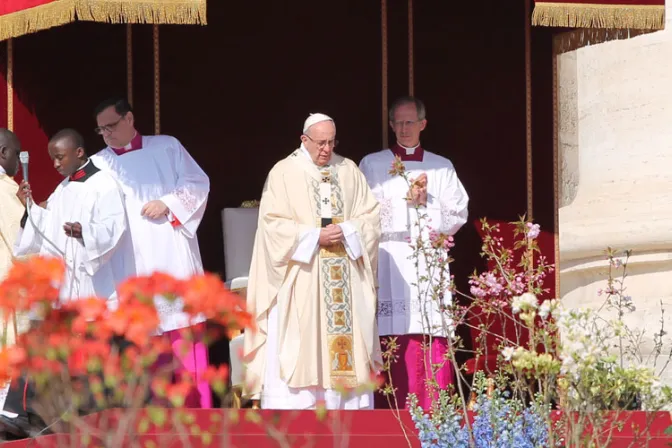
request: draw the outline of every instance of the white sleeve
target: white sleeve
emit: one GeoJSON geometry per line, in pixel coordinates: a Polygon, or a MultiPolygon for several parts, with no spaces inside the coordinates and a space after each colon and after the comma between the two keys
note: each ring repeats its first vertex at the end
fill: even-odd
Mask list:
{"type": "Polygon", "coordinates": [[[448,172],[444,187],[441,192],[439,199],[441,214],[441,231],[449,235],[454,235],[467,222],[468,216],[468,207],[469,197],[464,187],[460,181],[454,169],[448,172]]]}
{"type": "Polygon", "coordinates": [[[104,264],[108,262],[114,253],[120,240],[126,231],[126,215],[121,192],[111,178],[109,185],[101,192],[92,207],[89,222],[80,222],[82,229],[82,237],[87,259],[82,263],[87,275],[93,276],[104,264]]]}
{"type": "Polygon", "coordinates": [[[356,260],[362,256],[362,249],[360,241],[360,237],[359,233],[354,225],[350,222],[346,221],[346,222],[339,224],[343,232],[345,243],[345,248],[348,255],[352,260],[356,260]]]}
{"type": "MultiPolygon", "coordinates": [[[[20,257],[32,254],[39,254],[43,246],[44,242],[42,235],[47,233],[51,226],[50,218],[51,214],[49,210],[44,209],[33,203],[30,208],[30,218],[26,220],[24,228],[22,228],[17,236],[14,248],[14,257],[20,257]]],[[[49,238],[52,235],[44,235],[49,238]]]]}
{"type": "Polygon", "coordinates": [[[314,228],[302,231],[299,237],[299,243],[291,258],[294,261],[306,264],[310,263],[317,249],[319,241],[320,229],[318,228],[314,228]]]}

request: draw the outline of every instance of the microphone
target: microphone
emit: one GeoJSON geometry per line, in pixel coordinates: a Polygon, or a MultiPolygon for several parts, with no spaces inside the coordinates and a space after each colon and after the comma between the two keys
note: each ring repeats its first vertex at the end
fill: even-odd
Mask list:
{"type": "Polygon", "coordinates": [[[23,178],[27,183],[28,181],[28,171],[29,153],[26,151],[21,151],[19,155],[20,162],[22,166],[22,170],[23,178]]]}

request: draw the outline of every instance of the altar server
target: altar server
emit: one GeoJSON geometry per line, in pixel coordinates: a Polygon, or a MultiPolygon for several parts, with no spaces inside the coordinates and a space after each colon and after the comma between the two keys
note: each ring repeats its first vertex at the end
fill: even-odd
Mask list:
{"type": "MultiPolygon", "coordinates": [[[[144,136],[136,131],[133,110],[125,99],[112,98],[101,103],[95,110],[98,132],[108,146],[91,158],[102,170],[112,174],[121,185],[133,243],[137,275],[150,275],[155,272],[162,272],[183,279],[202,273],[203,269],[197,236],[197,231],[204,214],[209,193],[209,178],[178,140],[168,135],[144,136]]],[[[201,342],[204,323],[203,317],[190,318],[183,310],[183,302],[179,299],[173,302],[157,296],[155,302],[160,318],[160,330],[171,343],[174,357],[179,360],[178,374],[191,374],[198,391],[187,400],[186,407],[212,407],[211,393],[208,383],[201,378],[208,365],[207,346],[201,342]],[[191,327],[195,334],[195,342],[187,342],[178,330],[191,327]]]]}
{"type": "Polygon", "coordinates": [[[48,151],[55,169],[65,178],[49,197],[44,208],[32,202],[30,185],[23,180],[18,190],[18,195],[24,206],[29,203],[21,223],[22,231],[17,239],[15,256],[38,254],[63,258],[66,266],[65,276],[60,293],[61,302],[95,296],[107,300],[109,309],[117,309],[116,286],[134,273],[133,255],[121,191],[117,183],[109,174],[102,172],[87,156],[82,136],[74,129],[64,129],[55,134],[48,143],[48,151]]]}
{"type": "Polygon", "coordinates": [[[324,114],[313,114],[305,121],[300,147],[275,165],[268,175],[261,199],[259,219],[249,277],[247,295],[248,309],[254,314],[258,331],[245,331],[244,356],[247,366],[248,395],[261,394],[261,407],[268,409],[314,409],[321,401],[329,409],[373,409],[373,393],[356,388],[371,382],[372,378],[382,367],[375,313],[375,286],[377,249],[380,232],[379,206],[355,163],[334,153],[336,132],[334,121],[324,114]]]}
{"type": "MultiPolygon", "coordinates": [[[[359,164],[381,206],[382,228],[379,263],[378,324],[382,340],[395,335],[399,344],[398,359],[391,367],[392,384],[396,389],[396,400],[400,408],[405,407],[408,393],[414,393],[419,399],[420,405],[428,409],[433,397],[427,392],[426,381],[432,378],[430,365],[441,363],[449,346],[450,324],[442,319],[437,301],[419,291],[417,286],[419,279],[410,242],[418,236],[418,212],[415,205],[420,207],[419,213],[428,215],[429,221],[424,223],[435,230],[452,236],[466,223],[468,215],[468,196],[450,160],[421,148],[420,135],[427,125],[425,107],[421,100],[411,97],[402,97],[395,102],[389,112],[389,124],[396,136],[396,142],[391,148],[367,155],[359,164]],[[396,155],[400,157],[414,182],[411,189],[402,177],[388,174],[396,155]],[[425,350],[422,345],[430,342],[426,335],[432,335],[431,345],[425,350]]],[[[445,388],[453,382],[453,369],[448,361],[434,376],[440,388],[445,388]]],[[[377,408],[388,408],[387,398],[377,393],[377,408]]],[[[450,303],[452,298],[449,291],[444,291],[443,304],[450,303]]],[[[420,276],[428,275],[420,264],[420,276]]],[[[424,239],[429,237],[429,229],[425,228],[424,239]]]]}

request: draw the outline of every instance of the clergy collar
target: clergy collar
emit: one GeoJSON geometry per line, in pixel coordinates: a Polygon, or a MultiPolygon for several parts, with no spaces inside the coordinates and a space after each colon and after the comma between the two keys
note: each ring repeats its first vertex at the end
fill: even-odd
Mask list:
{"type": "Polygon", "coordinates": [[[117,148],[109,147],[119,156],[124,154],[135,150],[142,149],[142,135],[136,132],[134,137],[129,144],[128,144],[123,148],[117,148]]]}
{"type": "Polygon", "coordinates": [[[398,143],[394,143],[396,144],[391,147],[391,151],[396,155],[400,157],[402,161],[415,161],[422,162],[424,158],[424,151],[420,144],[412,148],[404,147],[398,143]]]}
{"type": "Polygon", "coordinates": [[[94,174],[100,170],[92,163],[89,158],[85,164],[69,177],[69,181],[80,182],[84,182],[90,178],[94,174]]]}

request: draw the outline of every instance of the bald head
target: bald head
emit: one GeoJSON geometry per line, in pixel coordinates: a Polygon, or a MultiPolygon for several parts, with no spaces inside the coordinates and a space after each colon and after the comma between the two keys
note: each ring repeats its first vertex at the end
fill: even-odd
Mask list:
{"type": "Polygon", "coordinates": [[[9,176],[14,176],[18,172],[19,166],[19,153],[21,149],[20,141],[14,133],[8,129],[0,128],[0,165],[9,176]]]}
{"type": "Polygon", "coordinates": [[[83,138],[80,133],[73,129],[63,129],[55,134],[50,140],[48,146],[49,154],[53,162],[55,169],[62,175],[66,177],[71,175],[86,162],[87,156],[83,138]]]}

